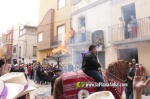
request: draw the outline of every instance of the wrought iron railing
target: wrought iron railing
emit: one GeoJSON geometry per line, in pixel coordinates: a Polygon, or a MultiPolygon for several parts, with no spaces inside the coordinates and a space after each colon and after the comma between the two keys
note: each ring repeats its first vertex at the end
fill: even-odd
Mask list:
{"type": "Polygon", "coordinates": [[[62,35],[60,34],[61,35],[56,35],[52,36],[51,40],[52,46],[56,46],[62,44],[62,35]]]}
{"type": "Polygon", "coordinates": [[[146,17],[146,18],[137,19],[136,22],[137,20],[137,26],[136,28],[130,27],[132,28],[129,28],[127,22],[122,23],[120,24],[114,25],[109,27],[111,35],[110,36],[111,41],[123,41],[128,39],[132,39],[144,37],[150,37],[150,17],[146,17]]]}
{"type": "MultiPolygon", "coordinates": [[[[68,44],[66,45],[71,44],[77,44],[89,42],[91,41],[91,33],[75,33],[75,35],[71,37],[68,38],[68,36],[66,40],[65,39],[65,44],[68,44]]],[[[52,46],[57,46],[63,43],[64,37],[64,35],[56,35],[52,36],[52,37],[51,41],[52,39],[51,43],[52,41],[52,46]]]]}
{"type": "Polygon", "coordinates": [[[91,33],[87,32],[85,33],[77,33],[72,37],[70,39],[69,44],[76,44],[87,43],[91,41],[91,33]]]}

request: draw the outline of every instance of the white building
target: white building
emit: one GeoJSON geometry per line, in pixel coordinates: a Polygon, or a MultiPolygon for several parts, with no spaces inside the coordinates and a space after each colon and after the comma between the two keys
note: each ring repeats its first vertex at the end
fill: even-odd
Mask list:
{"type": "Polygon", "coordinates": [[[13,60],[13,62],[17,60],[17,63],[22,63],[24,62],[25,64],[30,63],[36,62],[37,46],[36,47],[37,43],[36,45],[37,41],[37,38],[36,33],[37,27],[35,26],[23,25],[25,26],[19,26],[19,30],[18,28],[19,31],[17,36],[17,34],[15,35],[16,39],[13,43],[13,48],[12,52],[14,57],[13,60]]]}
{"type": "Polygon", "coordinates": [[[18,52],[17,47],[18,43],[19,31],[20,25],[16,25],[14,26],[13,27],[13,37],[12,50],[12,62],[10,63],[14,63],[17,62],[18,57],[17,50],[18,52]]]}
{"type": "Polygon", "coordinates": [[[111,50],[110,44],[108,43],[109,39],[109,31],[108,27],[110,26],[110,5],[109,0],[72,0],[72,28],[75,30],[77,37],[75,38],[80,39],[81,32],[83,31],[83,26],[85,30],[85,34],[83,34],[85,41],[81,43],[78,43],[72,44],[72,48],[73,58],[74,63],[75,63],[82,58],[81,56],[81,52],[87,51],[90,44],[91,45],[93,42],[93,44],[100,45],[98,48],[98,54],[97,56],[99,60],[105,69],[105,67],[106,65],[107,67],[111,60],[107,60],[106,62],[107,57],[111,57],[111,53],[109,53],[109,50],[111,50]],[[93,41],[92,40],[92,38],[94,38],[93,41]]]}

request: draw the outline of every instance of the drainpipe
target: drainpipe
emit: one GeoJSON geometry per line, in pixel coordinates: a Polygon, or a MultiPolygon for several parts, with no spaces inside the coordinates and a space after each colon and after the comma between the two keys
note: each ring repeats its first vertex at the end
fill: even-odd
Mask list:
{"type": "Polygon", "coordinates": [[[27,41],[25,40],[26,45],[25,56],[26,58],[27,56],[27,41]]]}

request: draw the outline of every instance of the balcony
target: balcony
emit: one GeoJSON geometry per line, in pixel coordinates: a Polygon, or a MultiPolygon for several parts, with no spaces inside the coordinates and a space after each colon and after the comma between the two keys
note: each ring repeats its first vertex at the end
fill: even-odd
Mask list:
{"type": "MultiPolygon", "coordinates": [[[[83,44],[90,43],[91,41],[91,33],[76,33],[73,37],[68,39],[65,43],[67,44],[65,45],[77,45],[80,44],[78,45],[83,44]]],[[[62,44],[63,39],[63,35],[54,35],[52,38],[52,46],[60,46],[58,45],[62,44]]]]}
{"type": "Polygon", "coordinates": [[[11,45],[12,44],[12,40],[7,40],[3,43],[6,45],[11,45]]]}
{"type": "Polygon", "coordinates": [[[144,41],[150,40],[150,17],[146,17],[146,18],[137,19],[137,32],[135,32],[131,27],[131,31],[129,33],[129,29],[127,25],[128,24],[120,24],[114,25],[109,28],[110,30],[111,35],[110,36],[110,43],[113,44],[117,44],[130,43],[144,41]],[[137,33],[137,35],[133,35],[135,34],[137,33]]]}

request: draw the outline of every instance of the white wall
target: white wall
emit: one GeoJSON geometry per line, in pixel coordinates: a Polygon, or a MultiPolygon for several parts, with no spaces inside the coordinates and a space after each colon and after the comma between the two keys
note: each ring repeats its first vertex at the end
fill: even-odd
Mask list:
{"type": "Polygon", "coordinates": [[[33,46],[37,46],[37,37],[32,35],[26,35],[25,39],[27,42],[27,50],[26,57],[34,58],[36,57],[33,57],[33,46]]]}
{"type": "Polygon", "coordinates": [[[106,45],[104,46],[109,46],[108,41],[109,41],[108,38],[109,40],[108,36],[109,38],[108,34],[109,36],[108,26],[110,26],[110,8],[109,4],[110,6],[109,2],[105,2],[107,3],[103,3],[97,6],[92,8],[80,13],[73,16],[72,17],[72,26],[76,32],[79,30],[78,27],[78,18],[82,16],[83,15],[85,15],[86,25],[86,29],[91,33],[97,30],[103,30],[104,32],[105,43],[106,45]]]}
{"type": "Polygon", "coordinates": [[[18,40],[19,32],[19,25],[15,25],[17,26],[14,26],[13,37],[13,46],[18,44],[18,40]]]}
{"type": "Polygon", "coordinates": [[[72,7],[72,12],[73,12],[84,7],[97,1],[100,1],[98,0],[80,0],[82,1],[77,4],[73,6],[72,7]]]}
{"type": "MultiPolygon", "coordinates": [[[[111,46],[109,42],[109,38],[110,34],[109,31],[109,27],[111,23],[110,16],[111,18],[110,13],[110,2],[108,1],[104,3],[102,3],[94,7],[89,8],[82,12],[79,12],[79,13],[72,16],[72,26],[77,33],[79,29],[78,23],[79,25],[78,20],[78,18],[82,16],[85,16],[86,23],[86,27],[87,31],[89,31],[91,33],[97,30],[102,30],[104,31],[104,35],[105,51],[105,67],[107,67],[109,63],[113,61],[114,60],[115,60],[117,59],[113,57],[112,53],[114,50],[111,46]]],[[[74,52],[77,49],[73,49],[74,52]]],[[[77,13],[78,11],[76,10],[75,12],[77,13]]],[[[87,49],[85,50],[88,50],[88,47],[86,47],[87,49]]],[[[95,1],[96,3],[96,0],[95,1]]]]}
{"type": "MultiPolygon", "coordinates": [[[[24,34],[26,35],[21,35],[23,36],[19,37],[18,46],[18,57],[19,55],[19,48],[21,45],[21,58],[24,58],[24,63],[32,63],[33,60],[36,60],[36,57],[33,57],[33,46],[36,46],[36,41],[37,43],[36,38],[37,38],[36,35],[32,36],[34,35],[30,35],[24,34]]],[[[22,63],[22,60],[21,61],[22,63]]]]}

